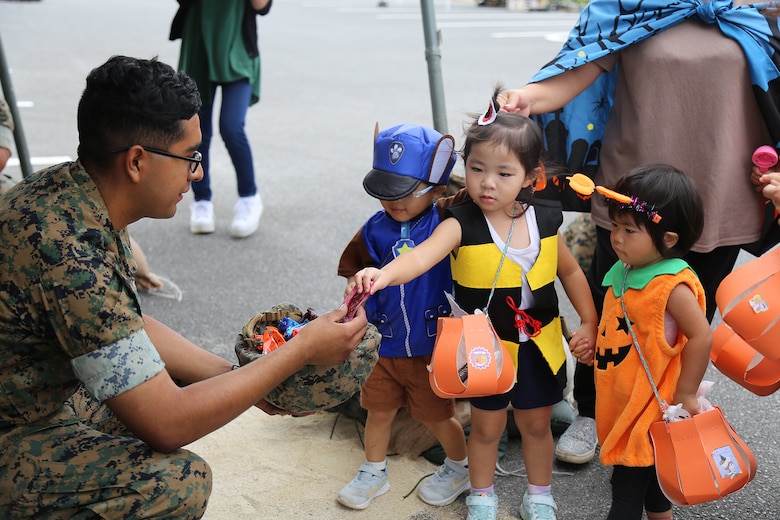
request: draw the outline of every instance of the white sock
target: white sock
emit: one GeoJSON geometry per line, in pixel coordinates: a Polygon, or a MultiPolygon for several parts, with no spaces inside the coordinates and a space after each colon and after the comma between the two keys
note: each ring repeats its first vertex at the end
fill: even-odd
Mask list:
{"type": "Polygon", "coordinates": [[[383,471],[386,469],[387,465],[387,459],[382,460],[384,461],[376,462],[372,462],[367,460],[366,462],[370,464],[375,468],[378,470],[383,471]]]}
{"type": "Polygon", "coordinates": [[[456,461],[448,457],[445,458],[445,463],[452,468],[458,470],[463,470],[464,473],[468,472],[468,457],[458,461],[456,461]]]}

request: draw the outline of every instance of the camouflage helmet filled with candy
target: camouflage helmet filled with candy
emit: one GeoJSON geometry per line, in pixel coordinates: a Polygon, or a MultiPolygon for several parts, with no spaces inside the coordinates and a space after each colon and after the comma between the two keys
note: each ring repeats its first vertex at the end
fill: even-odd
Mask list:
{"type": "MultiPolygon", "coordinates": [[[[336,365],[308,365],[283,381],[265,397],[268,402],[281,409],[296,413],[301,413],[325,410],[332,408],[347,401],[360,390],[376,364],[379,356],[379,347],[381,336],[375,326],[369,323],[364,337],[343,363],[336,365]]],[[[265,356],[269,350],[267,342],[283,341],[285,334],[293,335],[297,328],[316,318],[316,314],[311,309],[304,311],[292,304],[283,303],[274,306],[268,311],[256,314],[245,324],[238,336],[235,349],[239,363],[243,365],[265,356]]]]}

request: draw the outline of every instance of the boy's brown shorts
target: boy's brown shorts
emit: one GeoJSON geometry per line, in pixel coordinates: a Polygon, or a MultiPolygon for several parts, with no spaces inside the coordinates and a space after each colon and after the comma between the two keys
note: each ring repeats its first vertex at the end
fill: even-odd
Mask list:
{"type": "Polygon", "coordinates": [[[432,356],[420,356],[410,358],[394,358],[380,357],[377,364],[361,390],[361,406],[370,411],[391,411],[406,406],[413,419],[422,422],[437,422],[446,420],[454,416],[454,400],[439,398],[430,387],[427,366],[432,356]]]}

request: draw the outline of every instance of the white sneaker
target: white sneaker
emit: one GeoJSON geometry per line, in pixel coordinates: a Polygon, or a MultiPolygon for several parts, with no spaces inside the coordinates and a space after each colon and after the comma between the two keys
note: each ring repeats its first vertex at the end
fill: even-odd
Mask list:
{"type": "Polygon", "coordinates": [[[190,229],[193,234],[204,234],[213,233],[215,229],[214,211],[212,201],[203,200],[201,201],[195,201],[190,208],[191,213],[190,222],[190,229]]]}
{"type": "Polygon", "coordinates": [[[234,216],[230,228],[230,235],[236,238],[244,238],[249,236],[255,232],[258,228],[260,219],[263,212],[263,204],[259,193],[249,197],[240,197],[234,207],[234,216]]]}
{"type": "Polygon", "coordinates": [[[559,439],[555,449],[555,455],[558,460],[574,464],[584,464],[592,460],[595,455],[597,444],[596,424],[594,419],[577,415],[577,417],[559,439]]]}

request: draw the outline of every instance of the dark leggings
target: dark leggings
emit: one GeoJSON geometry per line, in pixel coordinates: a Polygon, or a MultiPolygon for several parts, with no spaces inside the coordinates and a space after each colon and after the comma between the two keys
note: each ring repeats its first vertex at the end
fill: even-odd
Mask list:
{"type": "Polygon", "coordinates": [[[654,513],[662,513],[670,510],[672,506],[670,502],[662,492],[658,483],[654,466],[646,467],[631,467],[615,465],[611,479],[612,493],[612,501],[607,520],[641,520],[644,510],[654,513]]]}

